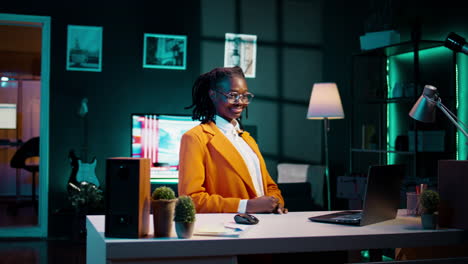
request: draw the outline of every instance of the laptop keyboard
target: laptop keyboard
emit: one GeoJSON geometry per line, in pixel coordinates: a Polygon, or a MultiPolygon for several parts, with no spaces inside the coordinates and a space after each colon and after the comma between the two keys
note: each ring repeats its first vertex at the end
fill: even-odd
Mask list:
{"type": "Polygon", "coordinates": [[[353,213],[355,214],[344,215],[333,218],[333,219],[338,220],[360,220],[362,216],[362,213],[353,213]]]}

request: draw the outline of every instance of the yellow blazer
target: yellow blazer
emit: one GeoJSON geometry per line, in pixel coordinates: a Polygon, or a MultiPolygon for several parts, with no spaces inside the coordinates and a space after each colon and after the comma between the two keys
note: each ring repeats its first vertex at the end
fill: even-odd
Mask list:
{"type": "MultiPolygon", "coordinates": [[[[233,213],[237,212],[239,203],[241,199],[251,199],[257,197],[255,189],[247,167],[241,155],[230,141],[219,129],[213,121],[208,123],[199,125],[188,131],[182,137],[180,149],[180,157],[179,180],[178,189],[179,195],[186,195],[191,196],[194,201],[196,207],[197,213],[233,213]]],[[[248,132],[243,132],[242,137],[257,155],[259,159],[263,182],[263,187],[266,195],[275,197],[279,199],[280,203],[284,205],[284,200],[278,187],[269,174],[267,170],[265,162],[255,141],[248,132]]]]}

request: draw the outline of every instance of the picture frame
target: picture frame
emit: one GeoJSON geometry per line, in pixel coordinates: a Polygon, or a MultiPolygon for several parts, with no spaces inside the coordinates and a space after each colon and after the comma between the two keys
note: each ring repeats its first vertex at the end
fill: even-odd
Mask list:
{"type": "Polygon", "coordinates": [[[257,42],[257,35],[251,35],[243,34],[225,33],[225,43],[224,66],[229,67],[240,66],[243,70],[246,78],[255,78],[256,72],[256,64],[257,42]]]}
{"type": "Polygon", "coordinates": [[[181,35],[175,35],[157,34],[145,33],[144,36],[143,61],[143,68],[169,69],[178,70],[186,70],[187,45],[187,36],[181,35]]]}
{"type": "Polygon", "coordinates": [[[68,25],[67,36],[67,44],[66,69],[69,71],[87,71],[102,72],[102,45],[103,39],[102,35],[103,31],[103,27],[92,26],[68,25]]]}

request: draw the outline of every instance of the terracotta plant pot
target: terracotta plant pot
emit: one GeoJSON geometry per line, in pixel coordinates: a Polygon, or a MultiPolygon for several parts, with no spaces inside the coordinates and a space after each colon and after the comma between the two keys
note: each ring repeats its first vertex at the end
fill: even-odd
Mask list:
{"type": "Polygon", "coordinates": [[[190,223],[184,222],[175,222],[175,227],[178,238],[191,238],[193,234],[195,222],[190,223]]]}
{"type": "Polygon", "coordinates": [[[174,216],[174,212],[177,199],[171,200],[152,200],[153,219],[154,233],[154,237],[171,237],[174,216]]]}
{"type": "Polygon", "coordinates": [[[436,229],[438,220],[438,214],[422,214],[421,217],[421,222],[424,229],[436,229]]]}

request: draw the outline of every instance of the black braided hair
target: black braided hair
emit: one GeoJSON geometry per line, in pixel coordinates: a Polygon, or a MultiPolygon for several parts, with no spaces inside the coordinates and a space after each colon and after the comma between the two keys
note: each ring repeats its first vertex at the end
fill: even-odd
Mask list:
{"type": "Polygon", "coordinates": [[[213,120],[216,113],[216,109],[209,96],[209,89],[216,89],[219,83],[223,81],[227,78],[232,79],[233,77],[237,77],[246,78],[242,70],[238,65],[234,67],[221,67],[215,68],[209,72],[203,74],[198,77],[195,82],[192,88],[192,104],[184,108],[186,109],[193,108],[192,119],[201,121],[202,123],[206,123],[213,120]]]}

